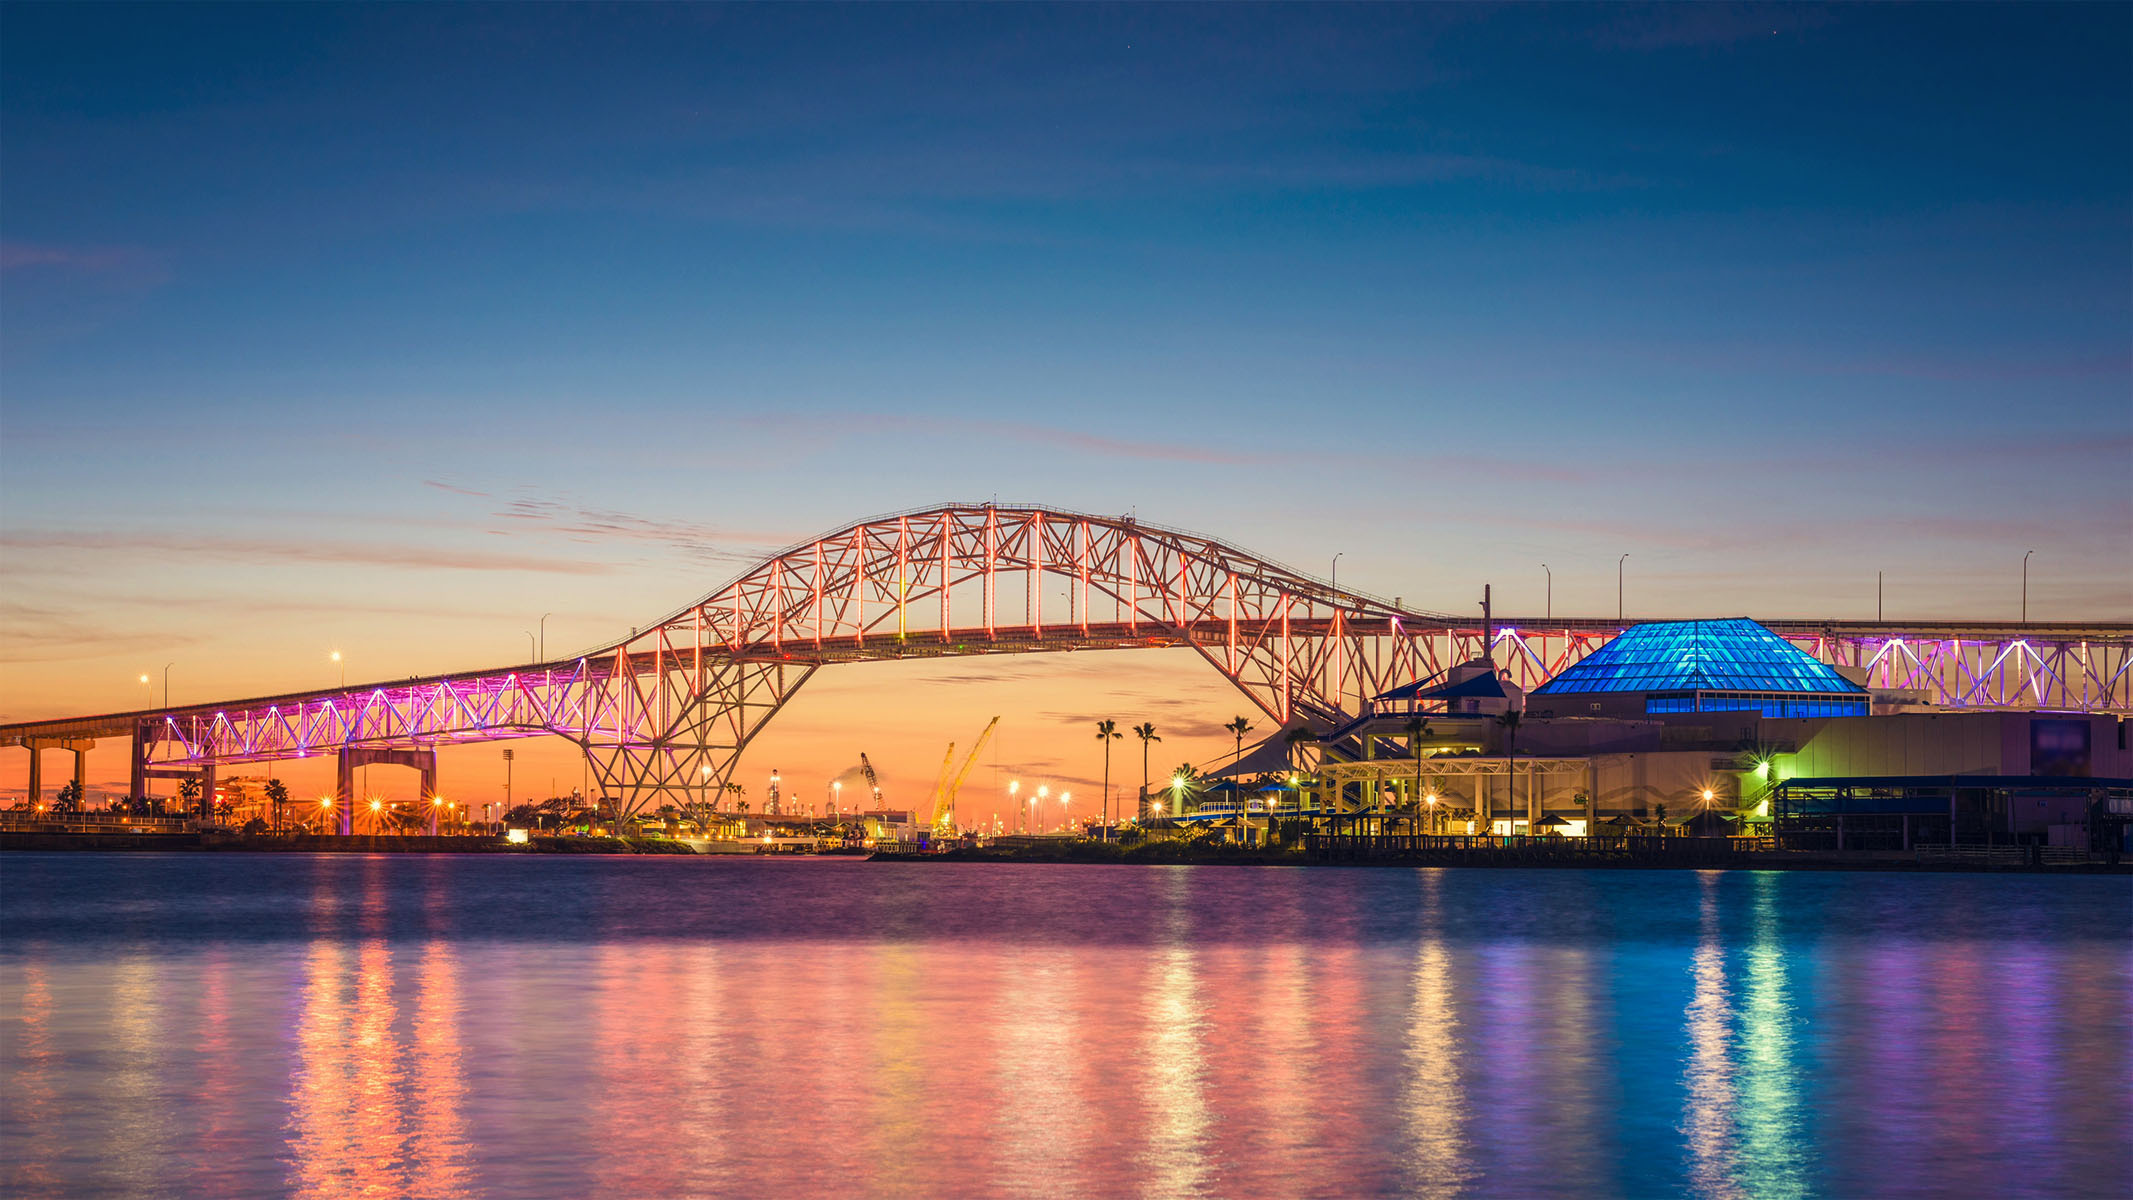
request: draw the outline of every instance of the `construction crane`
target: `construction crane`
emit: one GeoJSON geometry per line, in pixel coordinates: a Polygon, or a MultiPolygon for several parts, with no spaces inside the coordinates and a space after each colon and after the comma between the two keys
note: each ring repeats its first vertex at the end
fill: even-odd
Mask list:
{"type": "Polygon", "coordinates": [[[929,805],[933,814],[933,823],[937,828],[942,809],[941,800],[950,782],[956,744],[950,741],[935,786],[929,795],[929,805]]]}
{"type": "Polygon", "coordinates": [[[936,789],[936,797],[931,826],[936,836],[951,836],[956,832],[954,814],[955,801],[960,788],[973,768],[1000,719],[995,715],[976,741],[961,768],[950,781],[948,767],[953,758],[955,746],[951,743],[943,765],[941,780],[936,789]]]}
{"type": "Polygon", "coordinates": [[[875,770],[863,751],[859,755],[862,773],[870,789],[875,809],[880,810],[882,806],[882,792],[875,770]]]}

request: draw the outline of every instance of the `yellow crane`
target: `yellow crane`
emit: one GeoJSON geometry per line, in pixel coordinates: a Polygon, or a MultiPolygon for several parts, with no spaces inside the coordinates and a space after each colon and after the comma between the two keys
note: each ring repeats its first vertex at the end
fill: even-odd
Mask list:
{"type": "Polygon", "coordinates": [[[938,836],[952,836],[956,832],[954,806],[960,788],[973,768],[1000,719],[996,715],[987,725],[973,746],[960,769],[950,778],[949,769],[954,757],[955,745],[950,744],[935,791],[935,804],[931,822],[932,831],[938,836]]]}

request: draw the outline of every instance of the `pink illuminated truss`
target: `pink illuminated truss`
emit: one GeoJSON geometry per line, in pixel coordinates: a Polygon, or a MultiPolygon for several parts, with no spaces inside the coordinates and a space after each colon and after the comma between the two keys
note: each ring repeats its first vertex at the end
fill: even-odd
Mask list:
{"type": "MultiPolygon", "coordinates": [[[[1375,694],[1479,655],[1481,621],[1414,611],[1319,580],[1204,537],[1136,521],[1024,506],[962,505],[878,517],[785,550],[630,638],[558,662],[122,717],[151,767],[280,759],[364,746],[427,746],[551,734],[579,743],[608,793],[629,813],[666,803],[692,807],[718,795],[752,738],[822,665],[918,657],[1190,646],[1273,721],[1330,728],[1375,694]]],[[[1819,622],[1765,622],[1824,661],[1871,669],[1875,686],[1920,689],[1939,704],[2133,709],[2128,627],[1914,626],[1819,622]]],[[[1614,635],[1618,622],[1499,622],[1494,655],[1521,685],[1536,686],[1614,635]]]]}

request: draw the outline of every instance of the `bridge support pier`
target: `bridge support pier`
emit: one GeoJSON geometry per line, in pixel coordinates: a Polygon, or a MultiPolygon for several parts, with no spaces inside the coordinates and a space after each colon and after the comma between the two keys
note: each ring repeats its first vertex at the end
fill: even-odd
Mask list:
{"type": "Polygon", "coordinates": [[[43,798],[42,751],[49,749],[65,749],[73,752],[75,757],[73,774],[77,803],[86,808],[86,752],[96,744],[93,739],[82,737],[26,737],[16,741],[30,752],[27,800],[33,811],[41,806],[43,798]]]}
{"type": "MultiPolygon", "coordinates": [[[[340,834],[352,836],[356,803],[354,770],[360,766],[376,764],[412,767],[421,772],[420,797],[425,804],[435,798],[437,777],[436,755],[432,750],[371,747],[344,747],[337,752],[336,803],[339,814],[340,834]]],[[[431,805],[431,832],[435,833],[436,811],[431,805]]]]}

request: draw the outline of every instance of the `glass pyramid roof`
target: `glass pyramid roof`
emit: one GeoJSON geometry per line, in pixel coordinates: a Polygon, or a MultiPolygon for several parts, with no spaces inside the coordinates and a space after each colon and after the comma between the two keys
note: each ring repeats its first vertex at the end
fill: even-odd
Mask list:
{"type": "Polygon", "coordinates": [[[1647,623],[1627,630],[1533,691],[1534,695],[1700,691],[1730,691],[1865,694],[1863,689],[1766,628],[1747,618],[1647,623]]]}

